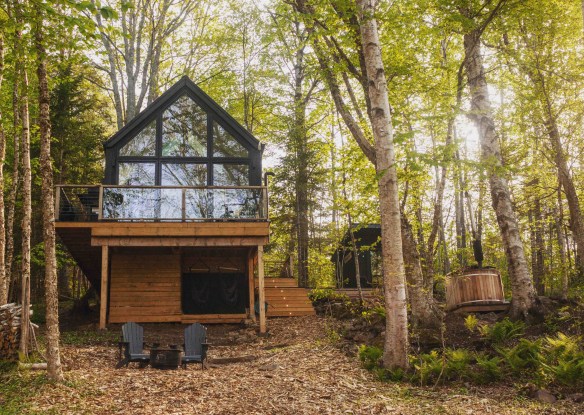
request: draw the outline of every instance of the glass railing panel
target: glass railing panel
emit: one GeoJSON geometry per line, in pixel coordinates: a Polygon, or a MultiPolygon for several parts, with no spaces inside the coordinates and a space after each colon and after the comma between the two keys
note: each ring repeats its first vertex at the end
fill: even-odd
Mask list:
{"type": "Polygon", "coordinates": [[[150,187],[128,186],[59,186],[57,190],[58,219],[62,221],[96,221],[100,219],[123,221],[148,221],[159,220],[178,221],[201,220],[256,220],[267,219],[267,212],[265,188],[257,187],[235,187],[231,188],[213,187],[150,187]]]}

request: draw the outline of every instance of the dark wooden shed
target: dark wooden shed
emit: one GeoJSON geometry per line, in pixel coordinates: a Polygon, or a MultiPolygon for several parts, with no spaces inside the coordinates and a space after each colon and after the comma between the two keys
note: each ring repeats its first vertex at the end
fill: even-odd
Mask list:
{"type": "MultiPolygon", "coordinates": [[[[380,253],[381,253],[381,228],[379,224],[354,224],[353,229],[358,255],[362,288],[374,288],[382,285],[382,273],[380,253]]],[[[348,229],[340,243],[340,245],[333,255],[331,259],[335,265],[335,275],[337,288],[357,288],[356,277],[355,257],[350,234],[348,229]]]]}

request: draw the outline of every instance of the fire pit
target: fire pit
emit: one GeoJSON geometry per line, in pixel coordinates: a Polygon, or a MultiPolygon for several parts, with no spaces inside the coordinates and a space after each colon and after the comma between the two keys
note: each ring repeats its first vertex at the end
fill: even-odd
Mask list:
{"type": "Polygon", "coordinates": [[[174,346],[169,348],[152,348],[150,351],[150,364],[153,368],[162,369],[177,369],[181,363],[182,351],[174,346]]]}

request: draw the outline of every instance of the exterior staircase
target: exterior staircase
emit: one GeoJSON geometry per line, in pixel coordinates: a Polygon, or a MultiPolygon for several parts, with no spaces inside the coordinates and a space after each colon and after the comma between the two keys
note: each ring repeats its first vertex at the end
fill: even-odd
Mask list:
{"type": "MultiPolygon", "coordinates": [[[[294,278],[266,278],[264,282],[265,284],[265,295],[268,306],[267,317],[285,317],[311,315],[315,315],[315,311],[308,297],[308,289],[298,287],[297,282],[294,278]]],[[[256,281],[256,287],[258,282],[256,281]]]]}

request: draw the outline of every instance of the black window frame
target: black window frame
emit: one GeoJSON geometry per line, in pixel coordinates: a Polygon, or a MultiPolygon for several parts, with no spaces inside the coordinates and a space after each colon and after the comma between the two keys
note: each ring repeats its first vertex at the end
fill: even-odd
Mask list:
{"type": "Polygon", "coordinates": [[[119,184],[119,163],[155,163],[155,186],[161,186],[162,172],[162,163],[179,164],[207,164],[207,186],[213,186],[214,177],[213,170],[213,164],[242,164],[248,166],[248,185],[259,185],[257,178],[253,173],[255,161],[259,154],[259,149],[255,151],[243,140],[239,139],[236,131],[222,121],[220,117],[208,106],[187,89],[182,91],[141,122],[121,141],[110,150],[115,154],[109,154],[115,158],[112,184],[119,184]],[[207,157],[162,156],[162,133],[163,127],[162,123],[163,113],[179,99],[185,95],[192,100],[194,104],[200,106],[207,115],[207,157]],[[119,156],[120,149],[137,136],[153,120],[156,124],[155,156],[119,156]],[[218,124],[236,141],[247,150],[248,157],[213,157],[213,146],[214,142],[213,125],[214,121],[218,124]]]}

